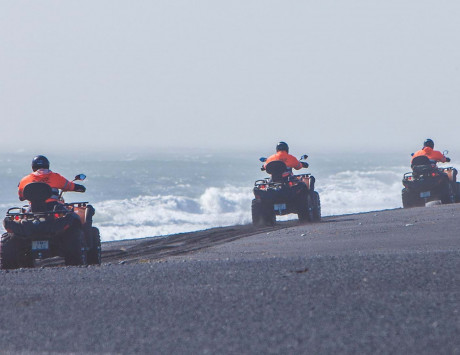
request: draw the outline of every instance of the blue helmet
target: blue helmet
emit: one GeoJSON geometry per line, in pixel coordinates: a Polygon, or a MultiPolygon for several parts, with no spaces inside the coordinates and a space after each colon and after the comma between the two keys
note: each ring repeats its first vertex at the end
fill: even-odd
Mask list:
{"type": "Polygon", "coordinates": [[[44,156],[42,155],[38,155],[33,158],[32,165],[32,169],[33,171],[37,171],[39,169],[49,169],[50,164],[48,159],[44,156]]]}
{"type": "Polygon", "coordinates": [[[429,147],[433,149],[434,148],[434,144],[433,140],[428,138],[429,139],[426,139],[424,143],[424,147],[429,147]]]}
{"type": "Polygon", "coordinates": [[[276,147],[276,148],[277,153],[279,151],[284,151],[289,152],[289,147],[287,143],[281,141],[281,142],[278,143],[276,147]]]}

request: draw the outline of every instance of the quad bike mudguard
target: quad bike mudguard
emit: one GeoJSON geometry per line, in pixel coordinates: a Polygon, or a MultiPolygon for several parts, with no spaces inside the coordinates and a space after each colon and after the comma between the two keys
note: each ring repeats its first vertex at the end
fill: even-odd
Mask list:
{"type": "Polygon", "coordinates": [[[256,186],[253,191],[256,198],[273,202],[274,203],[279,203],[288,201],[296,198],[297,195],[303,191],[308,191],[307,187],[304,182],[300,182],[293,186],[286,185],[282,184],[268,184],[266,189],[261,189],[260,187],[256,186]]]}
{"type": "Polygon", "coordinates": [[[446,175],[437,175],[435,176],[409,180],[405,179],[403,181],[403,185],[407,188],[417,192],[436,190],[442,190],[445,186],[445,185],[449,183],[446,175]]]}
{"type": "Polygon", "coordinates": [[[7,215],[3,222],[4,227],[7,232],[26,237],[30,237],[36,235],[53,237],[64,232],[71,227],[71,224],[80,223],[76,215],[72,213],[68,213],[59,218],[55,218],[54,213],[41,216],[36,215],[24,214],[7,215]]]}

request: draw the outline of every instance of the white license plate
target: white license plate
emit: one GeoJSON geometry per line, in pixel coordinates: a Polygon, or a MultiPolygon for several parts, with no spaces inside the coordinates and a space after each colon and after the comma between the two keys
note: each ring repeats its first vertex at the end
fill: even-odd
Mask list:
{"type": "Polygon", "coordinates": [[[274,210],[276,211],[280,211],[280,212],[284,210],[286,210],[286,204],[274,204],[274,210]]]}
{"type": "Polygon", "coordinates": [[[430,197],[431,193],[430,195],[430,191],[426,191],[428,192],[421,192],[420,195],[421,198],[425,198],[430,197]]]}
{"type": "Polygon", "coordinates": [[[49,248],[49,242],[47,241],[32,241],[32,250],[48,250],[49,248]]]}

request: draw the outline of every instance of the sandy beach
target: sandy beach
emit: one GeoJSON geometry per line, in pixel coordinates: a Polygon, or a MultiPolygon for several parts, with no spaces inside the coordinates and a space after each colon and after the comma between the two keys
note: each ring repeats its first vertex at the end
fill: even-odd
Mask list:
{"type": "Polygon", "coordinates": [[[103,243],[103,265],[99,267],[46,267],[29,270],[1,271],[1,296],[2,300],[0,348],[7,353],[92,353],[257,354],[357,353],[460,354],[460,237],[459,204],[405,210],[399,209],[323,218],[322,223],[301,225],[296,221],[283,222],[274,227],[233,226],[158,238],[103,243]]]}

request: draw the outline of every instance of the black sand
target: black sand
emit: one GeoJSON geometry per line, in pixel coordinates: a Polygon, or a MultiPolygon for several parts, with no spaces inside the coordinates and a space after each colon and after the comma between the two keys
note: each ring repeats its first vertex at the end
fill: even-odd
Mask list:
{"type": "Polygon", "coordinates": [[[43,353],[248,354],[388,353],[431,354],[460,354],[460,204],[407,210],[395,210],[327,218],[320,224],[299,225],[295,222],[284,223],[277,227],[257,230],[250,226],[229,227],[156,239],[104,243],[104,264],[100,267],[55,267],[1,272],[0,350],[4,353],[43,353]]]}

